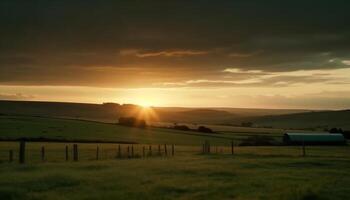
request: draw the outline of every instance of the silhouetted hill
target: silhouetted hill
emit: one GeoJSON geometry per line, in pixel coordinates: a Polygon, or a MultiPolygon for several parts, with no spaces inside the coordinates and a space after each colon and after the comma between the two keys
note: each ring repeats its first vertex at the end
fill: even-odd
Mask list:
{"type": "MultiPolygon", "coordinates": [[[[305,128],[320,126],[324,127],[329,126],[337,126],[342,127],[348,123],[345,119],[350,119],[349,115],[349,111],[332,111],[312,112],[304,110],[270,109],[231,108],[192,108],[170,107],[153,107],[153,112],[158,116],[157,121],[168,122],[208,124],[224,124],[239,125],[243,122],[254,122],[254,125],[293,128],[305,128]]],[[[24,115],[33,116],[44,116],[93,120],[107,122],[116,122],[119,117],[126,116],[138,116],[142,111],[142,107],[130,104],[124,104],[122,105],[114,103],[95,104],[77,103],[47,102],[19,101],[0,101],[0,114],[24,115]]]]}
{"type": "Polygon", "coordinates": [[[116,119],[125,113],[130,111],[136,108],[129,105],[121,105],[113,103],[99,104],[73,103],[51,102],[45,102],[23,101],[0,101],[0,113],[3,114],[28,115],[33,116],[41,116],[60,117],[67,118],[88,119],[102,121],[116,121],[116,119]]]}
{"type": "Polygon", "coordinates": [[[177,111],[167,110],[166,108],[160,109],[157,108],[156,110],[159,117],[162,121],[171,122],[176,122],[197,123],[208,123],[215,124],[226,123],[230,123],[239,121],[241,117],[239,115],[231,113],[226,111],[207,109],[190,109],[183,111],[177,111]]]}
{"type": "Polygon", "coordinates": [[[309,112],[313,110],[299,109],[271,109],[253,108],[212,108],[216,110],[221,110],[229,112],[234,114],[238,114],[241,116],[249,117],[250,116],[259,116],[276,115],[280,115],[298,113],[300,113],[309,112]]]}
{"type": "Polygon", "coordinates": [[[281,128],[319,128],[319,129],[336,127],[346,129],[350,129],[350,110],[343,110],[339,111],[321,111],[315,112],[317,111],[302,113],[290,114],[282,115],[268,116],[260,117],[253,119],[255,125],[264,126],[269,126],[281,128]]]}

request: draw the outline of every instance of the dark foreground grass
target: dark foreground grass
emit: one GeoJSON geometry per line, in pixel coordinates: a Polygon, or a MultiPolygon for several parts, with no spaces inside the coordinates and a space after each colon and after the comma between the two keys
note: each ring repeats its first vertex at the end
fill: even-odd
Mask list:
{"type": "Polygon", "coordinates": [[[173,157],[156,157],[144,159],[129,159],[96,161],[45,163],[28,164],[24,165],[1,163],[0,168],[0,199],[153,199],[285,199],[289,200],[302,199],[350,199],[350,156],[348,147],[320,147],[310,150],[310,155],[304,158],[294,154],[288,154],[291,150],[283,151],[275,147],[267,148],[253,148],[241,149],[238,155],[204,155],[184,153],[173,157]]]}

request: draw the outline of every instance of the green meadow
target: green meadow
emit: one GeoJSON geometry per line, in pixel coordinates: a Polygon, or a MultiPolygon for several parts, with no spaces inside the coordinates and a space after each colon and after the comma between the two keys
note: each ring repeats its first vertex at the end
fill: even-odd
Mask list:
{"type": "Polygon", "coordinates": [[[349,147],[316,147],[308,148],[308,157],[299,157],[300,149],[293,147],[289,148],[277,147],[238,147],[235,155],[223,154],[202,155],[197,153],[179,153],[172,157],[153,157],[134,159],[112,159],[96,161],[88,160],[76,162],[39,162],[20,165],[15,163],[9,164],[4,161],[0,165],[0,199],[151,199],[277,199],[299,200],[310,199],[349,199],[350,177],[350,160],[349,147]]]}
{"type": "Polygon", "coordinates": [[[171,129],[150,127],[146,129],[127,127],[114,124],[77,120],[39,117],[12,116],[0,116],[1,138],[39,137],[61,139],[75,139],[96,140],[113,141],[130,142],[156,144],[168,144],[191,145],[201,145],[205,140],[209,140],[214,144],[229,144],[231,137],[222,135],[204,134],[192,131],[180,131],[171,129]]]}
{"type": "Polygon", "coordinates": [[[72,143],[58,143],[26,142],[26,164],[18,164],[18,142],[0,142],[0,199],[47,199],[51,200],[72,199],[254,199],[284,199],[288,200],[327,199],[350,199],[350,150],[349,146],[338,146],[306,147],[306,157],[301,156],[301,148],[281,146],[269,147],[247,147],[235,146],[233,156],[231,152],[230,143],[232,139],[238,139],[256,134],[269,135],[279,138],[283,132],[278,130],[272,131],[245,128],[234,130],[223,130],[214,135],[180,131],[169,129],[151,127],[146,129],[132,128],[103,123],[64,119],[20,116],[0,116],[1,138],[38,137],[66,139],[80,139],[114,141],[131,141],[137,144],[120,144],[121,158],[117,158],[119,144],[78,144],[79,150],[79,162],[72,161],[72,143]],[[202,145],[205,140],[209,141],[212,146],[210,155],[201,153],[202,145]],[[9,163],[9,149],[14,151],[13,163],[9,163]],[[67,145],[69,149],[69,160],[65,161],[65,149],[67,145]],[[41,160],[41,147],[45,147],[45,159],[41,160]],[[128,158],[131,146],[134,151],[134,158],[128,158]],[[171,155],[171,144],[175,144],[175,156],[171,155]],[[98,161],[96,157],[97,147],[99,148],[98,161]],[[165,153],[165,143],[167,147],[167,157],[165,153]],[[145,147],[145,156],[142,155],[145,147]]]}
{"type": "Polygon", "coordinates": [[[270,129],[222,126],[208,125],[218,134],[208,134],[191,131],[182,131],[165,128],[149,127],[144,129],[121,126],[116,124],[77,120],[43,117],[17,116],[12,116],[7,115],[3,116],[0,116],[0,125],[1,129],[0,138],[38,137],[60,139],[76,139],[95,140],[112,141],[131,142],[147,144],[166,144],[189,145],[201,145],[206,140],[210,141],[212,145],[229,145],[233,139],[238,141],[249,136],[262,135],[274,137],[276,140],[280,140],[284,131],[281,129],[270,129]]]}

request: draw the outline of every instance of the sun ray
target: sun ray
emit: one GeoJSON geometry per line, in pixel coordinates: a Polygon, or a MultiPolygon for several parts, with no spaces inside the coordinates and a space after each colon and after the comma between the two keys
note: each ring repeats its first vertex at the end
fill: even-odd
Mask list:
{"type": "Polygon", "coordinates": [[[141,106],[139,110],[138,111],[137,115],[137,119],[142,119],[146,121],[147,122],[154,121],[158,121],[159,119],[159,118],[155,110],[151,107],[145,106],[141,106]]]}

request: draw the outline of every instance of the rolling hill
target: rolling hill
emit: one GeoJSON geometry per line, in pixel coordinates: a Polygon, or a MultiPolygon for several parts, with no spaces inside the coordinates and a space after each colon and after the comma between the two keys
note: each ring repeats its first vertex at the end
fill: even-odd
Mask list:
{"type": "MultiPolygon", "coordinates": [[[[239,126],[243,122],[253,122],[254,126],[259,127],[287,128],[290,129],[317,129],[321,130],[325,128],[337,127],[345,129],[350,129],[350,110],[336,111],[317,111],[299,110],[277,109],[261,109],[239,108],[197,108],[153,107],[152,110],[157,117],[149,119],[152,121],[175,123],[206,124],[222,124],[239,126]]],[[[142,107],[136,105],[126,104],[121,105],[114,103],[95,104],[77,103],[47,102],[13,101],[0,101],[0,114],[11,115],[54,117],[89,120],[113,123],[117,121],[120,116],[135,116],[142,112],[142,107]]]]}
{"type": "MultiPolygon", "coordinates": [[[[136,105],[126,104],[121,105],[116,103],[93,104],[81,103],[46,102],[22,101],[0,101],[0,114],[19,115],[40,116],[57,117],[79,119],[85,119],[104,122],[116,122],[119,117],[124,116],[131,116],[141,112],[142,108],[136,105]]],[[[225,123],[238,125],[248,117],[255,117],[267,115],[274,115],[300,112],[304,112],[304,110],[285,110],[265,109],[225,108],[198,108],[164,107],[153,107],[152,109],[158,117],[150,120],[166,122],[198,123],[215,124],[221,124],[225,123]]]]}
{"type": "Polygon", "coordinates": [[[155,110],[160,119],[165,122],[171,122],[192,123],[207,123],[214,124],[239,122],[242,117],[240,115],[221,110],[203,109],[189,109],[182,111],[171,111],[164,109],[166,108],[161,109],[157,108],[155,110]]]}
{"type": "Polygon", "coordinates": [[[260,126],[268,126],[282,128],[291,128],[295,129],[297,128],[322,129],[335,127],[344,129],[349,130],[350,128],[350,110],[342,110],[340,111],[326,111],[312,112],[289,114],[284,115],[266,116],[260,117],[252,119],[255,125],[260,126]]]}

